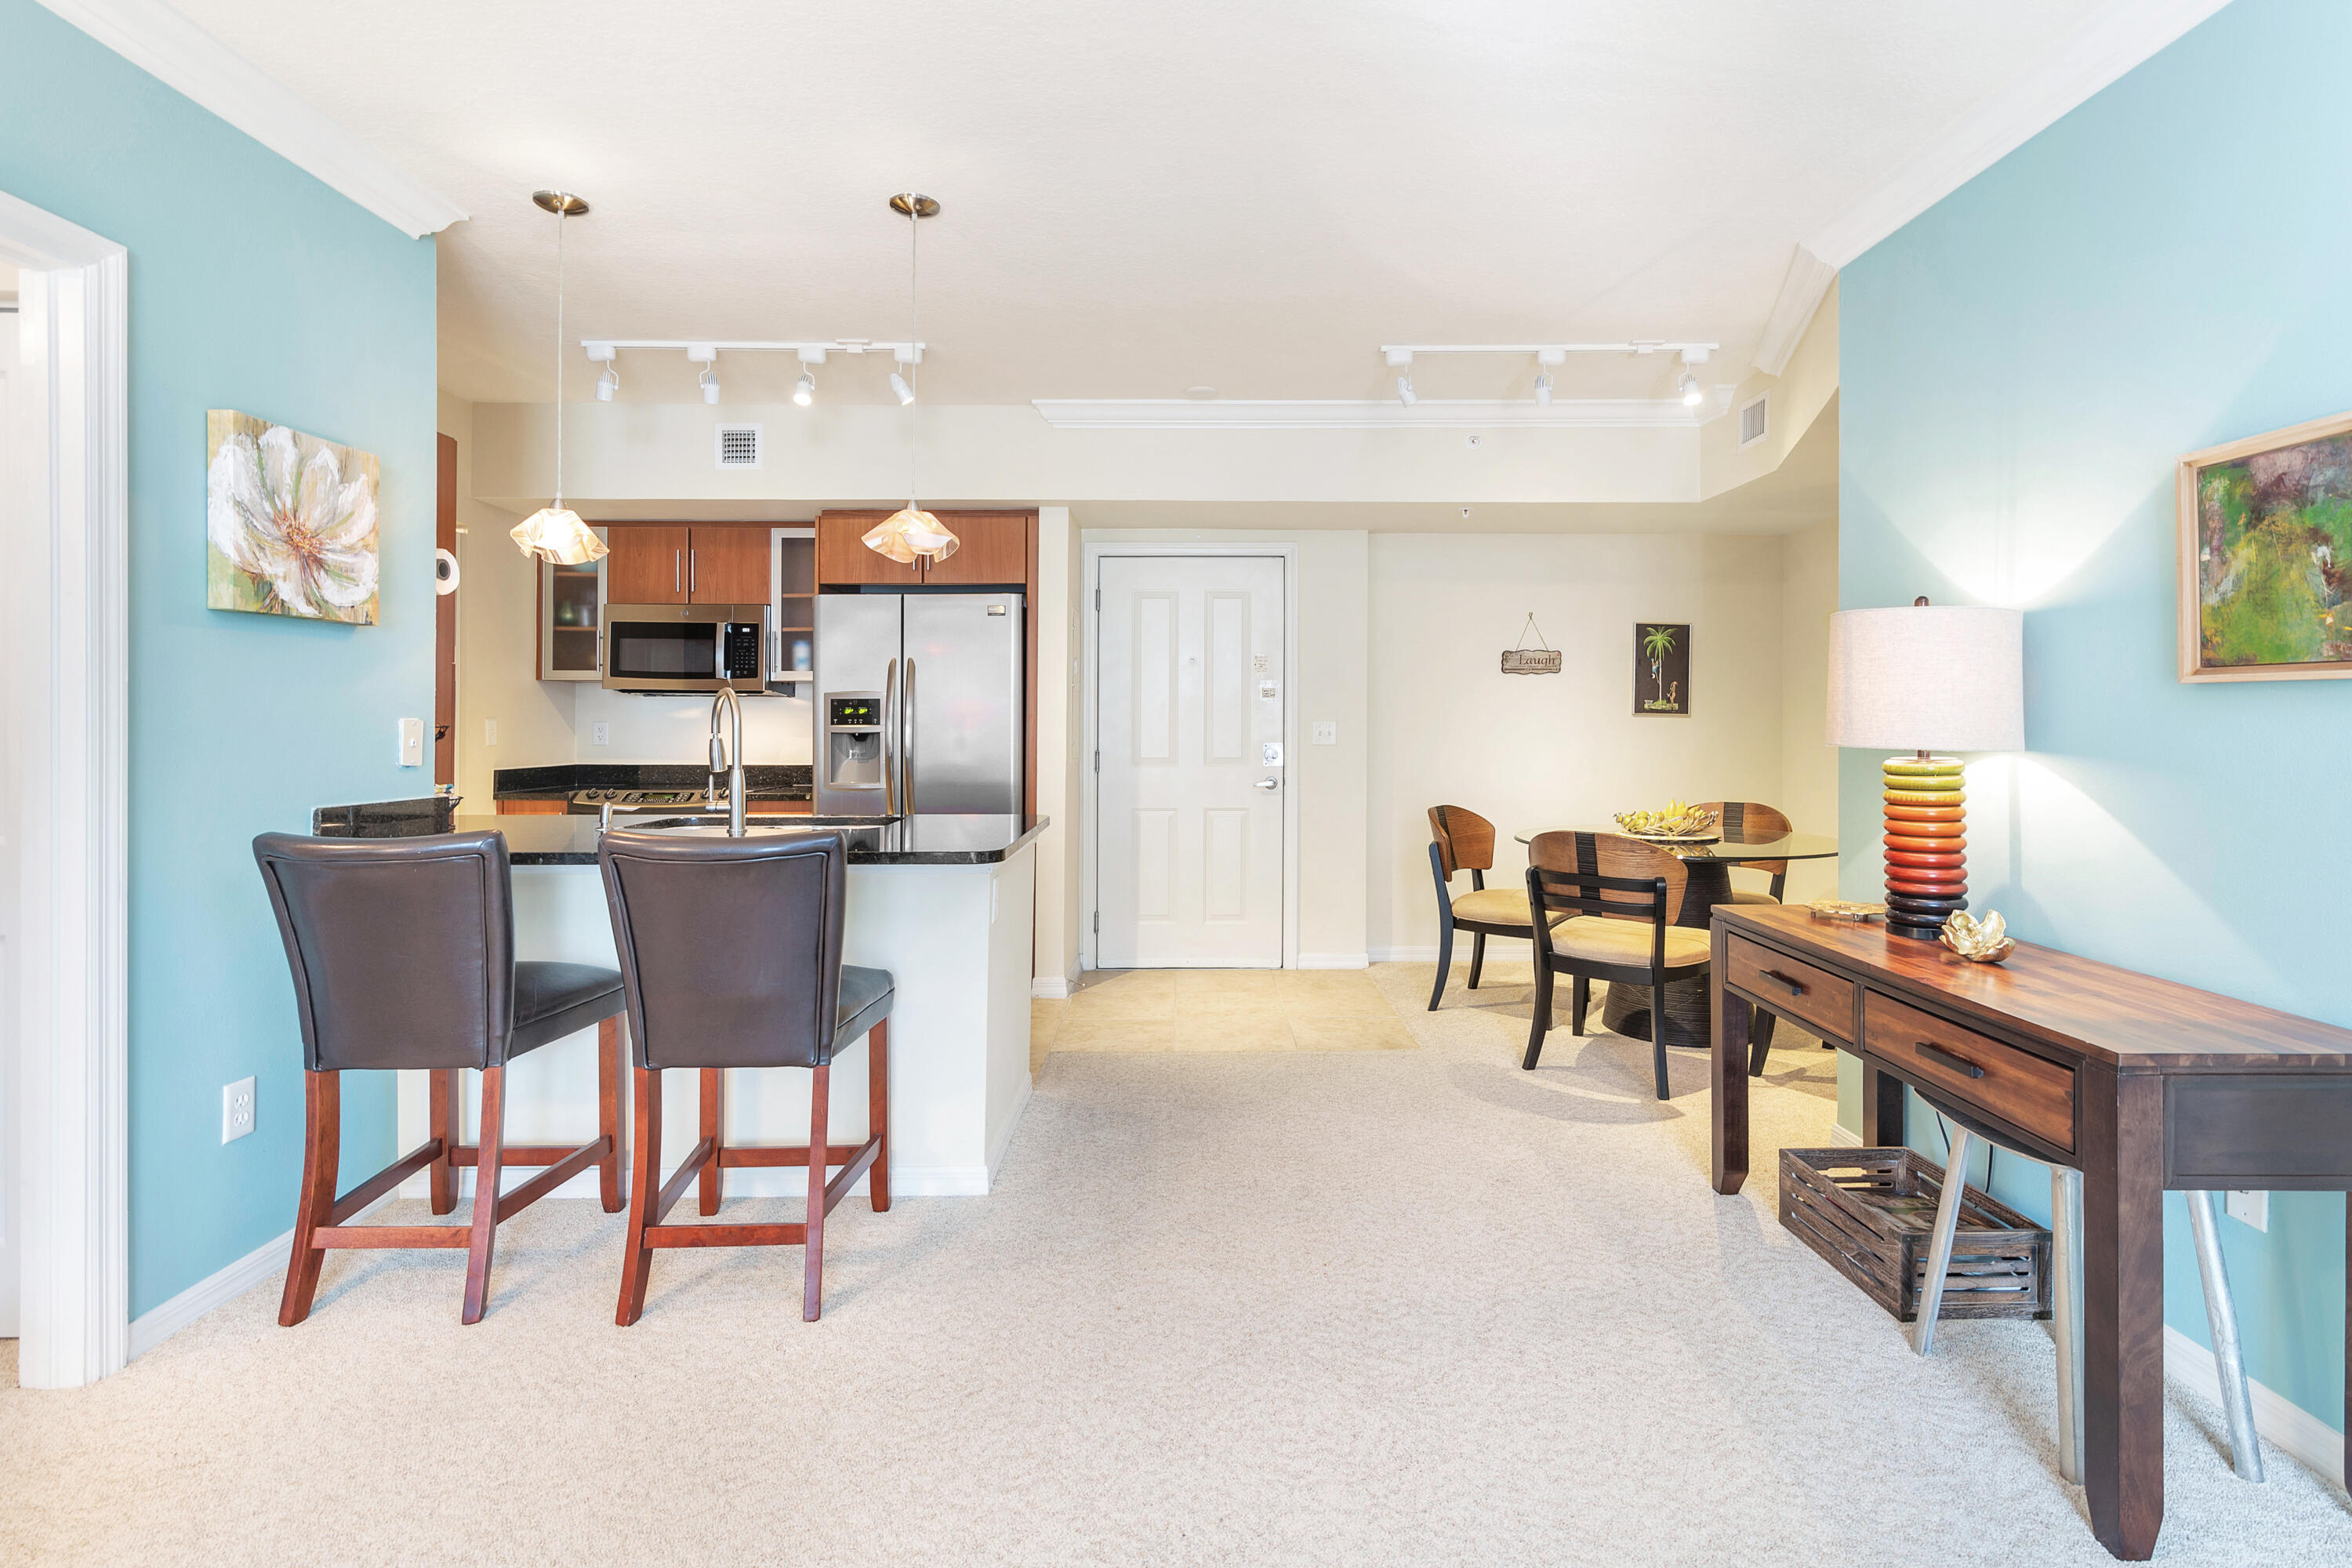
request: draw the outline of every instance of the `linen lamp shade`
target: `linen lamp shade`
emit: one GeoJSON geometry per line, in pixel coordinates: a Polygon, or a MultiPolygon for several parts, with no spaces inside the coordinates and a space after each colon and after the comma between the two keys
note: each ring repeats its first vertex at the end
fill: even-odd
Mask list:
{"type": "Polygon", "coordinates": [[[1951,914],[1966,908],[1965,771],[1959,760],[1929,752],[2006,751],[2022,749],[2022,614],[2018,610],[1979,606],[1930,606],[1923,597],[1912,606],[1842,611],[1832,616],[1827,739],[1833,745],[1899,751],[1882,763],[1888,930],[1895,934],[1933,940],[1951,914]]]}

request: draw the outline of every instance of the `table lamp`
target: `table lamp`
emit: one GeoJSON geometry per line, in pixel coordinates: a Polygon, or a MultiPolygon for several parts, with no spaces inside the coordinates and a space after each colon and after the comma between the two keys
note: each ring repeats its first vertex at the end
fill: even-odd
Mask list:
{"type": "Polygon", "coordinates": [[[1983,606],[1931,606],[1924,595],[1911,606],[1840,611],[1831,616],[1827,738],[1835,746],[1903,751],[1882,764],[1887,925],[1892,933],[1933,941],[1951,913],[1966,908],[1965,781],[1961,761],[1931,752],[2022,750],[2022,612],[1983,606]]]}

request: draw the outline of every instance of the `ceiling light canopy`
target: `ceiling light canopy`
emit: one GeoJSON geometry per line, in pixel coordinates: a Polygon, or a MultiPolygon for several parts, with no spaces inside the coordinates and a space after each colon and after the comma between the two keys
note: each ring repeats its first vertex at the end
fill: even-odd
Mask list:
{"type": "MultiPolygon", "coordinates": [[[[525,519],[510,531],[510,537],[523,553],[551,563],[576,565],[593,562],[607,554],[607,547],[578,515],[562,505],[563,244],[564,220],[589,212],[587,201],[572,193],[545,190],[534,193],[533,203],[558,218],[558,289],[555,343],[555,405],[556,448],[553,503],[525,519]]],[[[610,398],[600,381],[598,396],[610,398]]],[[[608,363],[606,374],[618,384],[608,363]]]]}

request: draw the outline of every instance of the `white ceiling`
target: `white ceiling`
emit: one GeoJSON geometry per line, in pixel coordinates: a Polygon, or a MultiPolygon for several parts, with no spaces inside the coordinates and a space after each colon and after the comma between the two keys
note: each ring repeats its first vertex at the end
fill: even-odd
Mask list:
{"type": "MultiPolygon", "coordinates": [[[[174,0],[187,16],[472,215],[440,236],[441,384],[470,400],[544,400],[552,360],[553,222],[528,196],[559,183],[595,204],[569,231],[569,336],[751,339],[904,336],[908,226],[883,203],[911,184],[945,204],[922,234],[927,401],[1172,397],[1197,384],[1239,399],[1383,396],[1379,342],[1714,338],[1726,346],[1707,382],[1743,374],[1798,241],[1860,200],[1955,121],[2054,55],[2100,0],[1976,0],[1969,5],[1888,5],[1885,0],[1355,0],[1129,6],[1050,0],[645,6],[611,0],[407,0],[398,7],[304,0],[174,0]]],[[[1518,359],[1417,366],[1424,397],[1528,396],[1534,366],[1518,359]]],[[[1664,396],[1675,372],[1657,361],[1577,361],[1557,376],[1561,396],[1664,396]]],[[[696,396],[682,354],[625,357],[624,398],[696,396]]],[[[778,398],[796,366],[721,360],[728,402],[778,398]]],[[[824,396],[881,401],[887,363],[839,359],[820,376],[824,396]]],[[[592,372],[573,353],[568,395],[584,396],[592,372]]]]}

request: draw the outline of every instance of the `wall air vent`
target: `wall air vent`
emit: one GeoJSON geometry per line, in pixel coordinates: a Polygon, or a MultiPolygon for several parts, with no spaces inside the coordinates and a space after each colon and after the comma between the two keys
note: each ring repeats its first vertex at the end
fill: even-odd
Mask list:
{"type": "Polygon", "coordinates": [[[1739,447],[1745,447],[1761,440],[1768,431],[1768,397],[1760,396],[1754,401],[1741,407],[1739,411],[1739,447]]]}
{"type": "Polygon", "coordinates": [[[761,465],[761,426],[756,425],[719,425],[716,433],[716,468],[726,470],[760,468],[761,465]]]}

